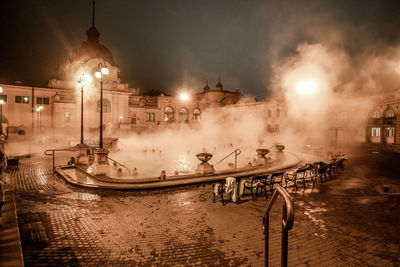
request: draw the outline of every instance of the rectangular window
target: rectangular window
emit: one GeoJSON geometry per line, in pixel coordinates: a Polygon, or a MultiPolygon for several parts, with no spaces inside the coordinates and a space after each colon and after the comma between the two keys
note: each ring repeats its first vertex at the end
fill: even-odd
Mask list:
{"type": "Polygon", "coordinates": [[[22,101],[24,104],[28,104],[29,102],[29,97],[27,96],[23,96],[22,101]]]}
{"type": "Polygon", "coordinates": [[[7,95],[0,95],[0,100],[4,100],[2,101],[7,102],[7,95]]]}
{"type": "Polygon", "coordinates": [[[37,97],[36,103],[40,105],[40,104],[44,104],[48,105],[49,103],[49,98],[39,97],[37,97]]]}
{"type": "Polygon", "coordinates": [[[15,103],[22,103],[22,96],[15,96],[15,103]]]}
{"type": "Polygon", "coordinates": [[[395,128],[393,127],[389,127],[387,128],[386,129],[386,137],[394,137],[395,133],[395,128]]]}
{"type": "Polygon", "coordinates": [[[65,121],[66,122],[70,122],[71,121],[71,117],[70,112],[65,112],[64,122],[65,121]]]}
{"type": "Polygon", "coordinates": [[[155,113],[146,113],[146,121],[149,121],[154,122],[155,120],[155,113]]]}
{"type": "Polygon", "coordinates": [[[136,117],[132,117],[134,118],[131,118],[131,124],[136,124],[136,117]]]}
{"type": "Polygon", "coordinates": [[[371,136],[375,137],[379,137],[380,135],[380,128],[378,127],[373,127],[372,130],[371,136]]]}

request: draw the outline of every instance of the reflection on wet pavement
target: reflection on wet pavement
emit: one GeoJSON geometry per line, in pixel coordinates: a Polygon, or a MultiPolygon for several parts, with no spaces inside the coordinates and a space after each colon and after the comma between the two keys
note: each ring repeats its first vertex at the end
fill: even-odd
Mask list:
{"type": "MultiPolygon", "coordinates": [[[[15,186],[21,235],[35,237],[22,239],[25,265],[32,266],[45,264],[69,266],[88,265],[175,266],[264,266],[264,241],[262,233],[262,219],[269,199],[260,196],[253,200],[250,195],[244,196],[242,204],[212,202],[211,186],[189,186],[162,190],[130,191],[94,190],[67,185],[64,181],[49,174],[50,164],[45,159],[38,164],[31,159],[22,160],[20,170],[9,174],[9,179],[15,186]]],[[[295,226],[289,233],[289,266],[398,266],[400,246],[400,198],[382,194],[376,189],[377,184],[400,184],[397,174],[396,165],[400,156],[386,153],[372,154],[361,151],[346,162],[345,173],[340,177],[314,187],[308,185],[305,189],[300,185],[299,190],[289,189],[295,203],[295,226]]],[[[270,266],[280,265],[281,206],[277,205],[272,209],[270,242],[271,246],[270,266]]]]}

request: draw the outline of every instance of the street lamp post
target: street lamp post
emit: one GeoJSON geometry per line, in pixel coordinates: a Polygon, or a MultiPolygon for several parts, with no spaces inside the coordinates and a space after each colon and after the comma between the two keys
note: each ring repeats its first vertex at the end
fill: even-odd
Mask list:
{"type": "Polygon", "coordinates": [[[99,147],[94,153],[95,157],[92,170],[93,174],[97,175],[104,174],[108,176],[110,175],[110,170],[108,162],[108,150],[103,148],[103,75],[108,75],[109,71],[105,62],[101,60],[98,66],[98,69],[95,74],[95,77],[100,79],[100,124],[99,128],[100,134],[99,147]]]}
{"type": "Polygon", "coordinates": [[[100,127],[99,125],[100,131],[99,146],[102,150],[103,146],[103,75],[107,75],[109,72],[105,62],[103,61],[101,61],[98,66],[98,71],[96,71],[95,76],[100,79],[100,127]]]}
{"type": "Polygon", "coordinates": [[[40,135],[41,131],[41,110],[43,110],[43,105],[42,107],[41,105],[37,107],[36,110],[38,112],[37,115],[37,124],[38,132],[40,135]]]}
{"type": "Polygon", "coordinates": [[[81,127],[80,144],[83,145],[84,143],[84,137],[83,130],[84,132],[83,119],[83,97],[84,87],[87,83],[89,79],[89,77],[83,73],[79,79],[78,82],[78,86],[81,90],[81,127]]]}
{"type": "Polygon", "coordinates": [[[3,99],[0,99],[0,118],[1,122],[0,123],[1,123],[0,128],[0,135],[4,134],[3,133],[3,109],[2,111],[3,107],[4,101],[3,99]]]}

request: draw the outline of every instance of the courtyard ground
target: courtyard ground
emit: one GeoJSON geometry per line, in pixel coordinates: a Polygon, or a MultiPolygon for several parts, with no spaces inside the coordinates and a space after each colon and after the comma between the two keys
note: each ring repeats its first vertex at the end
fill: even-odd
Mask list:
{"type": "MultiPolygon", "coordinates": [[[[241,204],[229,203],[224,207],[220,202],[212,203],[211,186],[190,186],[158,190],[136,191],[119,191],[81,188],[67,184],[63,179],[52,176],[50,159],[40,156],[21,160],[19,169],[5,174],[8,182],[14,185],[25,266],[88,266],[92,265],[137,266],[264,266],[264,238],[262,228],[262,219],[270,197],[259,197],[253,201],[249,195],[241,204]]],[[[351,154],[343,175],[313,188],[309,185],[305,190],[300,184],[298,192],[291,190],[295,205],[295,226],[289,233],[289,266],[398,266],[400,246],[400,197],[380,194],[375,186],[382,184],[400,184],[399,171],[400,154],[376,151],[373,147],[362,147],[351,154]]],[[[279,201],[271,214],[270,246],[270,266],[279,266],[280,259],[281,207],[279,201]]]]}

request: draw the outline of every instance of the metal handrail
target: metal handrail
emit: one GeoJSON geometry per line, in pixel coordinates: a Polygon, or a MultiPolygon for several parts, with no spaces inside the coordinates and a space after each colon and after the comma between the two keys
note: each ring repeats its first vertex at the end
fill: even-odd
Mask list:
{"type": "Polygon", "coordinates": [[[265,266],[268,267],[269,245],[269,212],[278,196],[281,195],[284,199],[283,207],[282,212],[282,227],[281,262],[281,266],[287,266],[288,250],[288,231],[292,229],[294,222],[294,208],[293,201],[287,191],[282,188],[282,187],[278,185],[268,205],[267,209],[263,218],[263,227],[265,238],[265,266]]]}
{"type": "Polygon", "coordinates": [[[112,161],[125,168],[128,170],[129,174],[131,174],[131,170],[126,166],[109,157],[107,158],[110,159],[112,161]]]}
{"type": "Polygon", "coordinates": [[[60,149],[48,149],[44,151],[44,155],[48,156],[52,156],[52,169],[54,173],[55,167],[55,152],[58,151],[75,151],[83,149],[81,148],[62,148],[60,149]]]}
{"type": "Polygon", "coordinates": [[[218,164],[230,156],[230,155],[235,154],[235,170],[237,167],[237,156],[241,154],[241,150],[239,149],[238,149],[234,150],[234,151],[230,153],[222,159],[213,165],[217,165],[218,164]]]}

